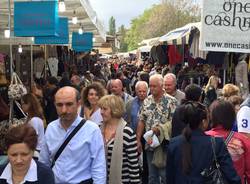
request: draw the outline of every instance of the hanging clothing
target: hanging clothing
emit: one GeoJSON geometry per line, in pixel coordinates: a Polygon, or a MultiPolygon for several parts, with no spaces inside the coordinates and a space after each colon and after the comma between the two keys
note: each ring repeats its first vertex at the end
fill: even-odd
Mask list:
{"type": "Polygon", "coordinates": [[[192,43],[189,45],[191,45],[189,51],[190,49],[190,52],[193,58],[197,58],[198,57],[203,59],[207,59],[206,58],[208,52],[206,51],[202,51],[199,49],[199,45],[200,33],[197,33],[197,32],[193,34],[192,37],[192,43]]]}
{"type": "Polygon", "coordinates": [[[168,51],[169,63],[170,65],[174,65],[178,64],[182,62],[184,58],[183,57],[183,48],[181,48],[182,46],[173,45],[169,45],[168,47],[168,51]]]}
{"type": "Polygon", "coordinates": [[[33,69],[35,76],[35,77],[40,78],[44,67],[45,62],[44,58],[38,57],[40,58],[38,58],[34,60],[34,64],[33,68],[35,69],[33,69]]]}
{"type": "Polygon", "coordinates": [[[49,58],[48,61],[48,63],[51,73],[52,76],[57,77],[58,69],[58,59],[56,58],[49,58]]]}
{"type": "Polygon", "coordinates": [[[240,61],[235,68],[235,73],[236,85],[240,88],[241,92],[241,93],[243,96],[243,98],[246,98],[249,93],[249,88],[248,84],[249,86],[248,77],[248,66],[246,62],[246,61],[242,60],[244,61],[240,61]]]}

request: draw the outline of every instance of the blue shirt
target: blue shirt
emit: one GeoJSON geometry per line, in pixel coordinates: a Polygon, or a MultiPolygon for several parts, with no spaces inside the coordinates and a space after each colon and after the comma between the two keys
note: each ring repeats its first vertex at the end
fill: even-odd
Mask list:
{"type": "MultiPolygon", "coordinates": [[[[52,169],[54,173],[55,177],[55,182],[59,184],[64,184],[68,183],[73,184],[79,183],[84,180],[92,178],[95,184],[106,184],[106,167],[105,152],[102,134],[98,126],[94,123],[88,120],[72,139],[70,141],[65,148],[55,163],[54,167],[52,169]]],[[[42,147],[39,158],[39,161],[50,167],[52,159],[61,145],[74,128],[79,124],[82,119],[79,115],[67,130],[66,130],[61,126],[60,119],[55,120],[49,124],[45,133],[44,141],[42,147]]]]}
{"type": "Polygon", "coordinates": [[[133,101],[132,100],[131,109],[131,119],[130,126],[136,133],[137,125],[139,120],[138,115],[139,109],[140,111],[141,104],[142,104],[138,98],[139,97],[135,97],[133,101]]]}

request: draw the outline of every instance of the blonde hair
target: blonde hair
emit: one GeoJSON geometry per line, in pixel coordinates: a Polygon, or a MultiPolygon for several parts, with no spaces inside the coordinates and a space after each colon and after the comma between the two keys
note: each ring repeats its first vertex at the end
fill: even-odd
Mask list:
{"type": "Polygon", "coordinates": [[[223,97],[228,98],[231,96],[235,95],[239,95],[240,89],[235,85],[230,83],[225,85],[224,86],[222,90],[223,97]]]}
{"type": "Polygon", "coordinates": [[[115,118],[122,118],[123,114],[124,116],[125,110],[125,105],[121,97],[119,97],[115,95],[107,95],[105,96],[104,96],[99,100],[98,105],[100,108],[107,107],[111,109],[111,116],[115,118]]]}
{"type": "Polygon", "coordinates": [[[214,87],[216,90],[217,85],[216,88],[213,84],[213,82],[217,82],[218,84],[219,78],[217,76],[213,75],[209,78],[209,80],[205,88],[205,92],[207,92],[210,86],[211,88],[211,86],[214,87]]]}

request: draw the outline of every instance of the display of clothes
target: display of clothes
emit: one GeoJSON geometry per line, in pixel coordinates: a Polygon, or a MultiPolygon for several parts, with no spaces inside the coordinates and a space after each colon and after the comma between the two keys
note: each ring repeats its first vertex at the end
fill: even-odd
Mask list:
{"type": "Polygon", "coordinates": [[[199,48],[199,44],[200,34],[199,32],[195,32],[191,35],[192,37],[192,38],[190,42],[190,48],[189,50],[193,57],[195,58],[199,58],[206,59],[207,53],[209,52],[205,51],[201,51],[199,48]]]}
{"type": "Polygon", "coordinates": [[[40,78],[42,74],[43,69],[45,64],[45,62],[44,58],[40,57],[38,58],[37,58],[34,60],[33,71],[35,75],[36,78],[40,78]]]}
{"type": "Polygon", "coordinates": [[[247,58],[243,58],[244,56],[241,58],[239,58],[240,60],[236,66],[235,69],[235,75],[236,85],[240,88],[241,92],[241,93],[243,96],[243,98],[246,98],[247,97],[249,93],[249,89],[248,74],[248,65],[245,60],[247,58]]]}
{"type": "Polygon", "coordinates": [[[157,62],[161,65],[165,65],[169,63],[168,58],[168,54],[167,45],[160,45],[156,46],[153,46],[151,49],[150,53],[151,59],[154,61],[152,62],[157,62]]]}
{"type": "Polygon", "coordinates": [[[49,58],[52,57],[58,58],[57,50],[57,46],[49,45],[47,45],[46,49],[47,53],[47,57],[49,58]]]}
{"type": "Polygon", "coordinates": [[[175,65],[183,62],[184,61],[183,52],[183,46],[181,45],[168,45],[168,50],[169,64],[171,65],[175,65]]]}
{"type": "Polygon", "coordinates": [[[58,71],[58,59],[56,58],[48,58],[47,63],[48,61],[48,65],[50,69],[50,71],[52,76],[57,77],[58,71]]]}

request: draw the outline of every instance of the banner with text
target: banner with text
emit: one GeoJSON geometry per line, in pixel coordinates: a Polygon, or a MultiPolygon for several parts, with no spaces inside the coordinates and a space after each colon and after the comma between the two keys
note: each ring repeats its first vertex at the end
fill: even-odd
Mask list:
{"type": "Polygon", "coordinates": [[[35,37],[35,44],[68,44],[69,40],[68,22],[68,18],[64,17],[59,17],[59,25],[58,36],[47,36],[39,37],[35,37]]]}
{"type": "Polygon", "coordinates": [[[250,0],[203,0],[202,15],[201,19],[202,25],[201,31],[200,48],[201,50],[212,51],[235,52],[250,53],[250,0]]]}
{"type": "Polygon", "coordinates": [[[56,0],[53,0],[49,1],[36,1],[18,2],[14,2],[14,35],[17,36],[23,37],[30,36],[28,37],[39,36],[58,36],[58,35],[56,31],[58,26],[59,17],[58,19],[58,1],[56,0]]]}
{"type": "Polygon", "coordinates": [[[93,33],[91,32],[86,32],[82,34],[76,33],[78,32],[73,32],[72,35],[72,46],[73,50],[77,51],[78,52],[86,52],[91,51],[91,50],[93,46],[93,33]]]}

